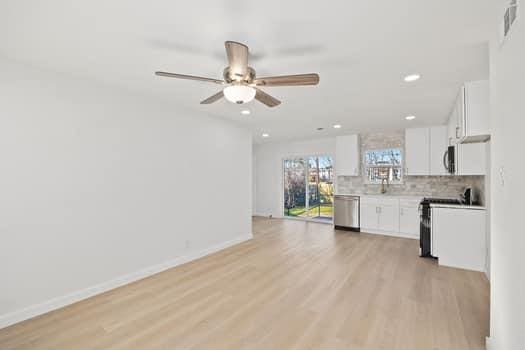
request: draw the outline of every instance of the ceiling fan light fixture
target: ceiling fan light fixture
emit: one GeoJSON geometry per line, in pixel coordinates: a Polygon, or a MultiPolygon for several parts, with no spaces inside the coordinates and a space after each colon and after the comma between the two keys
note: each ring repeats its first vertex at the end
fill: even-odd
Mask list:
{"type": "Polygon", "coordinates": [[[421,78],[420,74],[416,74],[411,74],[404,77],[404,81],[407,82],[413,82],[419,80],[421,78]]]}
{"type": "Polygon", "coordinates": [[[223,93],[227,100],[233,103],[239,104],[243,104],[251,101],[255,98],[256,90],[252,87],[244,85],[232,85],[224,88],[223,93]]]}

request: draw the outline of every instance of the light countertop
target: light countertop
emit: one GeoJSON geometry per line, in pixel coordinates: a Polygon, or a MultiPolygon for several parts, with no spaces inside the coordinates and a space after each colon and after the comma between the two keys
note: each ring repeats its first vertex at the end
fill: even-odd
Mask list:
{"type": "Polygon", "coordinates": [[[390,194],[388,193],[384,194],[372,193],[374,194],[352,193],[337,193],[334,195],[339,196],[354,196],[365,197],[395,199],[419,200],[421,200],[426,196],[420,195],[412,195],[394,194],[390,194]]]}
{"type": "Polygon", "coordinates": [[[486,207],[478,205],[472,205],[452,204],[441,204],[433,203],[429,205],[431,206],[429,207],[436,208],[443,208],[462,209],[481,210],[486,210],[486,207]]]}

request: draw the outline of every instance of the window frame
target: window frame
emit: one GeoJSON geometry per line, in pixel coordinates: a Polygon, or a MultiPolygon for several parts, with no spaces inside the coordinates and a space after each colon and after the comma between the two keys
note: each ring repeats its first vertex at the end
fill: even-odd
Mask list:
{"type": "Polygon", "coordinates": [[[363,158],[362,160],[364,173],[363,171],[364,180],[363,183],[370,185],[380,185],[382,181],[373,181],[369,179],[369,168],[399,168],[400,174],[400,181],[389,181],[390,185],[404,185],[404,164],[405,160],[403,147],[397,146],[393,146],[391,147],[385,147],[365,149],[363,153],[363,158]],[[379,166],[369,165],[368,160],[367,154],[370,152],[377,152],[381,151],[392,150],[398,150],[401,158],[399,166],[389,165],[383,166],[379,166]]]}

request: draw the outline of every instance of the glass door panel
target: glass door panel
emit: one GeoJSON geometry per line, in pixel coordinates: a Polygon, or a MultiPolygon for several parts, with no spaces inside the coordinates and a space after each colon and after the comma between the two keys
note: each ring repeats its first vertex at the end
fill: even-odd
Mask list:
{"type": "Polygon", "coordinates": [[[310,217],[319,220],[332,220],[333,214],[333,194],[334,190],[333,179],[333,165],[332,158],[328,156],[321,156],[317,157],[309,157],[309,185],[308,189],[309,201],[309,208],[308,212],[310,217]]]}
{"type": "Polygon", "coordinates": [[[320,215],[320,209],[319,186],[319,176],[318,157],[309,157],[308,160],[308,216],[314,218],[318,218],[320,215]]]}
{"type": "Polygon", "coordinates": [[[284,215],[292,217],[307,217],[306,188],[306,177],[307,165],[305,159],[297,158],[299,159],[290,159],[284,161],[284,215]]]}

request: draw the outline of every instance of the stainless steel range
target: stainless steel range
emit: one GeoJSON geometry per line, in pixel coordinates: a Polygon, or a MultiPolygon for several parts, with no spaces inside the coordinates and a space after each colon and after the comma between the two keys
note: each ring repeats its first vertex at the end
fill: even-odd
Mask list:
{"type": "Polygon", "coordinates": [[[431,204],[451,204],[458,205],[462,204],[459,199],[441,198],[424,198],[421,202],[419,207],[420,215],[420,257],[429,257],[433,258],[432,251],[432,215],[431,204]]]}

